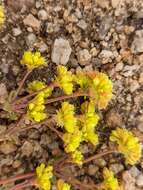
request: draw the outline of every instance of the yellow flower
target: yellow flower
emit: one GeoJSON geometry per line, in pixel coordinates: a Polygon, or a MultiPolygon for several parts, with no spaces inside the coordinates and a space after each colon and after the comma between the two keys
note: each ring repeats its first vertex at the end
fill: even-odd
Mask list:
{"type": "Polygon", "coordinates": [[[43,190],[50,190],[51,188],[51,181],[50,181],[53,176],[53,167],[49,165],[49,166],[46,167],[45,164],[42,163],[41,165],[36,168],[36,178],[39,189],[40,188],[43,190]]]}
{"type": "Polygon", "coordinates": [[[78,150],[75,151],[71,153],[72,162],[78,164],[78,165],[82,165],[83,157],[82,153],[78,150]]]}
{"type": "Polygon", "coordinates": [[[90,94],[95,103],[98,107],[99,109],[103,109],[107,107],[109,101],[111,100],[112,96],[112,83],[111,81],[106,74],[99,72],[94,73],[96,74],[91,75],[92,79],[92,85],[90,87],[90,94]]]}
{"type": "Polygon", "coordinates": [[[58,66],[57,69],[57,74],[56,81],[59,85],[62,90],[63,88],[64,93],[67,94],[67,95],[72,94],[73,90],[73,76],[72,72],[68,71],[67,72],[67,68],[63,66],[58,66]]]}
{"type": "Polygon", "coordinates": [[[29,93],[37,92],[38,91],[44,89],[42,92],[44,92],[44,98],[47,98],[48,97],[51,96],[53,88],[50,87],[49,88],[46,88],[48,86],[45,83],[37,80],[32,81],[31,83],[28,84],[28,91],[29,93]],[[44,89],[45,87],[46,89],[44,89]]]}
{"type": "Polygon", "coordinates": [[[58,125],[60,126],[64,126],[65,130],[70,133],[73,133],[74,131],[76,126],[77,120],[74,115],[75,114],[74,111],[74,107],[73,105],[68,103],[69,102],[63,102],[62,105],[61,110],[60,108],[58,112],[57,110],[56,120],[58,125]]]}
{"type": "Polygon", "coordinates": [[[57,182],[57,190],[70,190],[70,185],[67,183],[66,183],[61,179],[60,178],[57,182]]]}
{"type": "Polygon", "coordinates": [[[85,141],[89,141],[91,143],[95,146],[99,143],[98,139],[98,135],[94,132],[91,131],[90,133],[90,131],[88,132],[89,131],[83,133],[83,137],[85,141]]]}
{"type": "Polygon", "coordinates": [[[46,64],[45,59],[46,58],[42,57],[40,52],[37,52],[33,53],[30,51],[26,51],[26,53],[25,51],[21,61],[21,64],[26,65],[29,70],[31,70],[38,67],[42,65],[45,65],[46,64]]]}
{"type": "Polygon", "coordinates": [[[102,186],[103,184],[103,189],[106,190],[119,190],[119,186],[117,178],[115,178],[113,172],[109,170],[106,168],[103,169],[103,174],[104,180],[102,186]]]}
{"type": "Polygon", "coordinates": [[[3,6],[0,5],[0,26],[4,23],[5,19],[5,15],[3,6]]]}
{"type": "Polygon", "coordinates": [[[123,154],[124,154],[126,161],[127,164],[131,164],[132,165],[136,164],[136,163],[141,157],[141,144],[139,143],[139,139],[132,134],[132,132],[131,132],[126,129],[117,128],[116,130],[112,131],[110,138],[110,140],[117,143],[118,145],[118,151],[123,154]]]}
{"type": "Polygon", "coordinates": [[[65,145],[65,150],[67,153],[72,152],[74,152],[79,146],[83,139],[82,138],[82,132],[78,130],[75,130],[73,134],[69,133],[65,133],[63,136],[63,140],[65,145]]]}
{"type": "Polygon", "coordinates": [[[44,106],[45,99],[44,101],[45,96],[44,92],[40,92],[28,105],[28,109],[27,114],[29,118],[37,122],[39,122],[45,119],[47,115],[46,116],[45,109],[45,104],[44,106]]]}

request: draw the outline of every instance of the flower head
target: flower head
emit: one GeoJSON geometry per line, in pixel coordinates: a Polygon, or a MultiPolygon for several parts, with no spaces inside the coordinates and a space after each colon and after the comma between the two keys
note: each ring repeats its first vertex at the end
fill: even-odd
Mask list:
{"type": "Polygon", "coordinates": [[[96,72],[91,75],[89,73],[89,75],[92,79],[92,85],[90,87],[90,95],[95,103],[98,107],[99,109],[103,109],[107,107],[109,101],[111,100],[112,96],[112,83],[111,81],[106,74],[100,72],[96,72]]]}
{"type": "Polygon", "coordinates": [[[60,108],[58,112],[57,110],[56,120],[58,125],[60,126],[64,126],[65,130],[70,133],[73,133],[76,126],[77,119],[75,118],[74,113],[75,115],[74,111],[74,107],[73,105],[68,103],[69,102],[63,102],[62,105],[61,110],[60,108]]]}
{"type": "Polygon", "coordinates": [[[117,128],[117,129],[112,131],[110,138],[110,140],[117,143],[118,145],[118,151],[123,154],[124,154],[126,161],[126,163],[133,165],[141,158],[141,144],[139,143],[139,139],[132,134],[132,132],[131,132],[126,129],[117,128]]]}
{"type": "Polygon", "coordinates": [[[75,78],[74,76],[74,81],[79,85],[82,90],[87,90],[92,82],[92,81],[89,76],[86,75],[86,73],[79,71],[81,72],[77,72],[75,78]]]}
{"type": "Polygon", "coordinates": [[[71,153],[72,162],[78,164],[78,165],[82,165],[83,157],[82,153],[78,150],[75,150],[75,151],[71,153]]]}
{"type": "Polygon", "coordinates": [[[103,169],[103,174],[104,180],[102,186],[103,184],[103,189],[106,190],[119,190],[119,186],[117,178],[115,178],[113,172],[109,170],[106,168],[103,169]]]}
{"type": "Polygon", "coordinates": [[[70,94],[73,92],[73,75],[71,71],[67,71],[67,68],[63,66],[58,66],[57,69],[57,74],[56,81],[59,85],[61,89],[62,88],[65,94],[69,95],[70,94]]]}
{"type": "Polygon", "coordinates": [[[70,185],[67,183],[66,183],[61,179],[60,178],[57,182],[57,190],[70,190],[70,185]]]}
{"type": "Polygon", "coordinates": [[[74,152],[79,146],[83,139],[82,138],[82,132],[77,129],[78,130],[75,130],[73,134],[71,133],[66,133],[63,135],[63,139],[65,146],[65,150],[67,153],[72,152],[74,152]]]}
{"type": "Polygon", "coordinates": [[[39,122],[45,119],[47,115],[46,116],[45,109],[45,104],[44,106],[45,98],[44,100],[45,96],[44,92],[40,92],[40,93],[36,95],[36,96],[28,105],[28,109],[27,114],[30,119],[35,121],[38,122],[39,122]]]}
{"type": "Polygon", "coordinates": [[[50,190],[51,188],[51,181],[50,181],[53,176],[52,170],[53,172],[53,167],[49,165],[49,166],[46,167],[45,164],[42,163],[41,165],[36,168],[36,176],[37,184],[41,189],[46,190],[50,190]]]}
{"type": "Polygon", "coordinates": [[[42,91],[44,94],[44,98],[46,98],[50,96],[51,96],[53,88],[49,87],[47,89],[47,85],[43,82],[36,80],[32,81],[32,82],[28,84],[28,92],[31,93],[36,92],[43,89],[43,91],[42,91]]]}
{"type": "Polygon", "coordinates": [[[3,6],[0,5],[0,26],[4,23],[5,19],[5,15],[3,6]]]}
{"type": "Polygon", "coordinates": [[[29,70],[31,70],[38,67],[42,65],[45,65],[46,64],[45,59],[46,58],[42,57],[40,52],[37,52],[33,53],[30,51],[26,51],[26,53],[25,51],[21,61],[21,64],[26,65],[29,70]]]}

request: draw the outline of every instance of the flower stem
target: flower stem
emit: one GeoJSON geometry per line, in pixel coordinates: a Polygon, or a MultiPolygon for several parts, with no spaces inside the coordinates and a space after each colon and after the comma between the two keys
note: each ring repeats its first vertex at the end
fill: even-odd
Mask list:
{"type": "Polygon", "coordinates": [[[18,184],[8,190],[18,190],[22,189],[26,187],[33,186],[34,184],[29,180],[27,180],[22,183],[18,184]]]}
{"type": "Polygon", "coordinates": [[[84,96],[89,96],[89,94],[84,92],[76,92],[70,95],[66,95],[54,98],[48,99],[45,103],[45,104],[49,104],[55,102],[68,99],[73,98],[84,96]]]}
{"type": "Polygon", "coordinates": [[[98,159],[109,154],[116,153],[118,153],[117,150],[109,150],[104,152],[103,152],[92,156],[88,158],[83,161],[83,164],[85,164],[96,159],[98,159]]]}
{"type": "Polygon", "coordinates": [[[33,173],[29,173],[27,174],[23,174],[11,177],[12,178],[4,179],[0,180],[0,184],[4,184],[2,185],[9,183],[14,182],[21,179],[25,179],[33,177],[35,174],[33,173]]]}
{"type": "Polygon", "coordinates": [[[20,84],[15,95],[14,100],[15,100],[20,93],[25,82],[27,78],[32,71],[33,70],[27,70],[27,71],[24,77],[20,83],[20,84]]]}

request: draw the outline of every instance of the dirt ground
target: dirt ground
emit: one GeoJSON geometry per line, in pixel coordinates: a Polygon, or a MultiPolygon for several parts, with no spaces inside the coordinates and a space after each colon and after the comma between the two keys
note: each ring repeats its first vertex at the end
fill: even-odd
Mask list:
{"type": "MultiPolygon", "coordinates": [[[[107,73],[113,82],[114,90],[114,95],[112,100],[107,109],[100,113],[102,118],[98,127],[99,135],[103,126],[107,132],[117,127],[123,127],[143,133],[143,0],[6,0],[0,2],[5,5],[6,13],[6,20],[4,25],[0,32],[0,103],[2,103],[4,97],[10,91],[17,88],[20,81],[25,74],[25,68],[20,65],[20,60],[25,50],[35,50],[40,51],[47,61],[47,67],[36,70],[29,76],[28,81],[35,79],[39,79],[48,83],[53,79],[55,71],[56,65],[61,64],[54,57],[54,44],[56,39],[64,39],[61,46],[65,46],[67,52],[71,50],[70,56],[67,55],[67,60],[64,64],[74,72],[81,69],[89,71],[98,70],[107,73]]],[[[53,156],[62,154],[61,144],[56,135],[47,129],[45,128],[39,130],[31,128],[28,132],[24,132],[15,139],[15,145],[8,145],[10,150],[6,151],[3,143],[0,144],[0,176],[9,176],[25,172],[32,171],[40,162],[45,162],[53,156]]],[[[108,158],[104,158],[93,162],[87,165],[80,170],[73,168],[74,172],[81,180],[85,181],[89,178],[97,182],[101,180],[101,168],[107,166],[115,172],[119,178],[127,170],[131,176],[133,185],[129,190],[139,190],[143,189],[143,159],[135,166],[127,167],[120,156],[116,157],[109,156],[108,158]]],[[[95,149],[90,144],[82,144],[81,149],[86,155],[94,153],[95,149]]],[[[0,121],[0,132],[4,129],[5,122],[2,118],[0,121]]],[[[102,143],[100,148],[104,148],[106,144],[102,143]]]]}

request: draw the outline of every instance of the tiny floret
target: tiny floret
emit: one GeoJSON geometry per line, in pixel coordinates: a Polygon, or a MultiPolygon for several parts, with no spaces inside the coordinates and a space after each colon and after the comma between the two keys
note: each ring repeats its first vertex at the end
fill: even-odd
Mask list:
{"type": "Polygon", "coordinates": [[[50,190],[51,188],[51,179],[53,176],[53,167],[49,165],[49,166],[46,167],[44,163],[41,164],[41,165],[36,168],[36,176],[37,186],[43,190],[50,190]]]}
{"type": "Polygon", "coordinates": [[[60,178],[57,182],[57,190],[70,190],[71,188],[71,186],[67,183],[66,183],[61,179],[60,178]]]}
{"type": "Polygon", "coordinates": [[[57,74],[56,81],[59,85],[62,90],[63,90],[65,94],[70,95],[68,94],[72,94],[73,90],[73,75],[71,71],[67,71],[67,68],[63,66],[58,66],[57,69],[57,74]]]}
{"type": "Polygon", "coordinates": [[[3,25],[3,24],[5,20],[5,14],[3,6],[0,5],[0,26],[3,25]]]}
{"type": "Polygon", "coordinates": [[[126,160],[126,163],[129,164],[133,165],[137,163],[136,162],[141,158],[141,144],[139,143],[139,139],[132,134],[133,133],[127,130],[128,129],[117,128],[117,129],[112,131],[110,138],[110,140],[117,143],[118,145],[118,151],[124,155],[126,160]]]}
{"type": "Polygon", "coordinates": [[[62,127],[64,126],[65,130],[70,133],[73,133],[75,129],[77,121],[76,117],[73,115],[75,114],[74,111],[74,106],[71,104],[67,102],[63,102],[62,105],[61,110],[60,108],[58,112],[57,110],[56,120],[58,125],[62,127]]]}
{"type": "Polygon", "coordinates": [[[45,59],[46,58],[42,57],[40,52],[36,52],[34,53],[30,51],[26,51],[26,53],[25,51],[21,61],[21,64],[26,65],[29,70],[31,70],[38,67],[46,64],[45,59]]]}
{"type": "Polygon", "coordinates": [[[103,171],[103,176],[104,180],[102,184],[103,188],[101,189],[108,190],[119,190],[119,186],[117,178],[115,178],[113,172],[109,170],[106,168],[104,168],[103,171]]]}
{"type": "Polygon", "coordinates": [[[78,165],[82,165],[83,157],[82,153],[78,150],[77,150],[71,154],[72,162],[78,165]]]}

